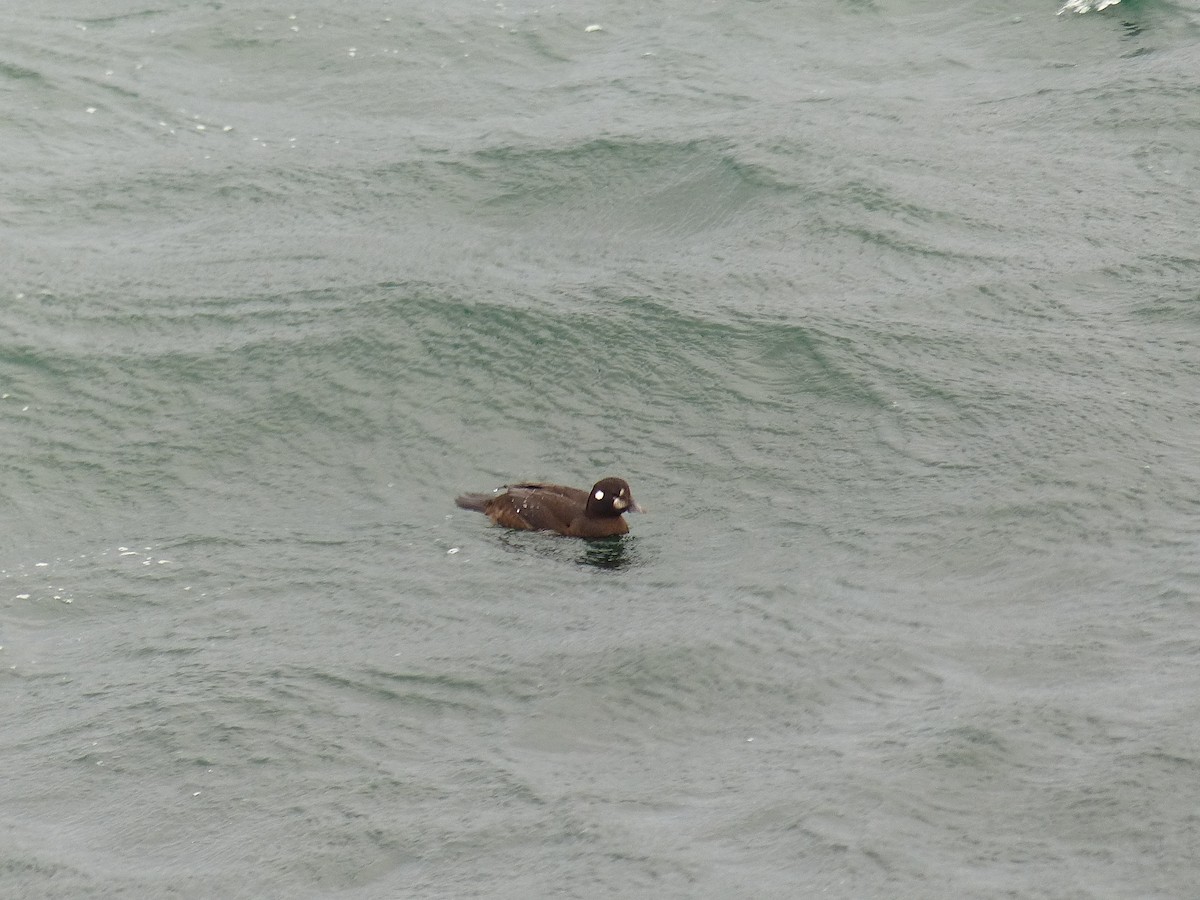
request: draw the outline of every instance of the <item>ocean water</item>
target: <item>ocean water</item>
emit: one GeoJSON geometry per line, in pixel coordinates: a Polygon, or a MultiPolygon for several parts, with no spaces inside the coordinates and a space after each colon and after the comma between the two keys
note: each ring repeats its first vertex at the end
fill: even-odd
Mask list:
{"type": "Polygon", "coordinates": [[[0,895],[7,897],[667,897],[1174,898],[1191,896],[1200,877],[1200,18],[1195,5],[1146,0],[1061,16],[1056,2],[736,2],[196,4],[103,0],[0,10],[0,703],[0,895]],[[646,511],[616,543],[509,532],[453,505],[454,494],[532,478],[586,485],[606,474],[626,476],[646,511]]]}

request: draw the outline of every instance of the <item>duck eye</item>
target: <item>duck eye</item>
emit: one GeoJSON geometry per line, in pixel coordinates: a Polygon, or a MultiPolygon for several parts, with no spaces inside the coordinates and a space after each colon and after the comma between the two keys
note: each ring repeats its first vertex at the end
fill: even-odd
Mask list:
{"type": "Polygon", "coordinates": [[[597,490],[594,495],[595,500],[603,500],[605,496],[603,490],[597,490]]]}

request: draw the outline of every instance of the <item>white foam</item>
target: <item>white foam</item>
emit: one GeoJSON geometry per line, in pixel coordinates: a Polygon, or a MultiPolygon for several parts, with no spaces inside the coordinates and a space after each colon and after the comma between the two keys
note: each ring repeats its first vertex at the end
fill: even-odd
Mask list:
{"type": "Polygon", "coordinates": [[[1098,11],[1117,4],[1121,0],[1067,0],[1059,10],[1057,14],[1061,15],[1065,12],[1073,12],[1081,14],[1096,10],[1098,11]]]}

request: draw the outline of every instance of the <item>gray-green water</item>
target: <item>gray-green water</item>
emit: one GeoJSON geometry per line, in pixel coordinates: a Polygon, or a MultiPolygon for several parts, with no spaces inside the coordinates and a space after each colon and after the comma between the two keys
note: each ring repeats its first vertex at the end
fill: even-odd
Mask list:
{"type": "Polygon", "coordinates": [[[586,7],[508,3],[145,4],[107,0],[0,11],[0,698],[0,893],[5,897],[1188,897],[1200,878],[1200,13],[1186,5],[1150,1],[1060,17],[1052,3],[603,3],[586,7]],[[585,485],[606,473],[626,476],[647,512],[615,546],[507,532],[453,506],[454,494],[534,477],[585,485]]]}

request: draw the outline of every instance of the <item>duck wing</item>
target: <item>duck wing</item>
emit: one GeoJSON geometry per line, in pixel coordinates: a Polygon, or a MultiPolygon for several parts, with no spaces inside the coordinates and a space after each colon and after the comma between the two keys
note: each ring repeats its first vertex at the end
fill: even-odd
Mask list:
{"type": "Polygon", "coordinates": [[[518,484],[506,485],[506,489],[510,492],[520,492],[524,493],[537,492],[547,492],[561,496],[585,506],[589,495],[587,490],[552,483],[534,482],[527,482],[518,484]]]}
{"type": "Polygon", "coordinates": [[[540,484],[529,483],[520,485],[511,485],[505,493],[495,496],[487,502],[484,512],[496,523],[511,528],[527,530],[550,530],[563,534],[567,533],[574,521],[582,515],[587,495],[584,491],[575,491],[576,496],[545,489],[540,484]]]}

